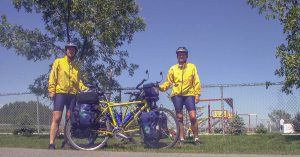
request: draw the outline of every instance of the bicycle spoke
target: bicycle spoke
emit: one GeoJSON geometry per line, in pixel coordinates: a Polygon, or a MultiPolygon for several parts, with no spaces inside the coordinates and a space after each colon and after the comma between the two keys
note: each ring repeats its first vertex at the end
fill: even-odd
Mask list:
{"type": "Polygon", "coordinates": [[[168,128],[163,128],[162,126],[158,126],[158,130],[160,134],[160,139],[158,140],[148,141],[144,141],[146,145],[147,145],[152,148],[168,148],[173,147],[176,143],[179,137],[179,124],[173,112],[165,108],[159,108],[158,110],[160,114],[165,114],[167,118],[167,126],[164,126],[168,128]]]}
{"type": "Polygon", "coordinates": [[[66,130],[66,134],[69,141],[72,147],[76,149],[85,150],[94,150],[102,147],[105,146],[108,139],[108,135],[106,134],[102,134],[97,132],[96,129],[84,128],[74,128],[71,123],[70,120],[67,124],[66,130]]]}

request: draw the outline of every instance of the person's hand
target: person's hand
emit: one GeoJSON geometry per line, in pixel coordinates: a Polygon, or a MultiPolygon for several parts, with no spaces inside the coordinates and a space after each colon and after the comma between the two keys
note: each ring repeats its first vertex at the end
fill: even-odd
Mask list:
{"type": "Polygon", "coordinates": [[[200,101],[200,97],[199,96],[195,96],[195,104],[199,103],[200,101]]]}
{"type": "Polygon", "coordinates": [[[55,93],[49,93],[48,96],[49,99],[54,100],[55,93]]]}
{"type": "Polygon", "coordinates": [[[154,87],[159,91],[161,91],[160,87],[158,86],[154,87]]]}
{"type": "Polygon", "coordinates": [[[158,83],[154,86],[160,91],[162,91],[158,83]]]}

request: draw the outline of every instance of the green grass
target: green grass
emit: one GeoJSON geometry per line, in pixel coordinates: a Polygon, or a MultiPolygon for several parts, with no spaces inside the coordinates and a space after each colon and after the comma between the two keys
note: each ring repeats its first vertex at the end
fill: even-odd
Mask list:
{"type": "MultiPolygon", "coordinates": [[[[145,148],[143,145],[135,145],[130,143],[126,144],[119,141],[115,139],[109,139],[108,147],[98,150],[101,151],[113,151],[150,152],[173,153],[206,153],[229,154],[280,154],[284,155],[289,154],[300,154],[300,135],[287,135],[283,136],[279,134],[270,134],[266,135],[250,135],[238,136],[204,135],[200,136],[203,144],[198,147],[190,143],[188,139],[184,146],[175,145],[175,147],[170,149],[165,149],[161,150],[145,148]]],[[[42,136],[32,136],[10,135],[0,135],[0,147],[32,148],[36,148],[47,149],[49,138],[50,137],[46,135],[42,136]]],[[[59,147],[62,141],[61,139],[57,139],[56,142],[57,147],[59,147]]]]}

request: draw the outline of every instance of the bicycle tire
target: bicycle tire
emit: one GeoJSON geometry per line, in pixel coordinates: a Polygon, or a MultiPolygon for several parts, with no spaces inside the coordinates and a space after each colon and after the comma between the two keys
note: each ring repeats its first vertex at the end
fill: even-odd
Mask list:
{"type": "Polygon", "coordinates": [[[152,141],[148,141],[144,140],[144,144],[149,147],[152,148],[162,149],[163,148],[170,148],[174,146],[177,142],[179,138],[179,123],[174,113],[170,110],[166,108],[161,107],[156,110],[161,114],[163,113],[166,115],[167,119],[167,131],[160,128],[159,123],[158,123],[157,127],[156,127],[160,134],[161,134],[161,138],[158,140],[152,141]]]}
{"type": "MultiPolygon", "coordinates": [[[[84,134],[86,134],[82,137],[80,137],[74,133],[78,128],[73,127],[71,121],[68,121],[66,127],[66,131],[65,129],[66,136],[69,142],[72,147],[78,150],[95,150],[103,147],[106,145],[109,138],[109,136],[108,135],[104,135],[98,134],[95,130],[97,129],[89,128],[82,128],[78,131],[85,131],[84,134]]],[[[110,125],[108,121],[109,120],[105,120],[105,127],[106,131],[109,131],[110,129],[110,125]]]]}

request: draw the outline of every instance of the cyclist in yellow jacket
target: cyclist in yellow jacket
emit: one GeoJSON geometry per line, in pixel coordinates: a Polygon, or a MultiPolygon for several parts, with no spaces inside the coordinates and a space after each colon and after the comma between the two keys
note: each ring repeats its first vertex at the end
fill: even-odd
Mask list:
{"type": "Polygon", "coordinates": [[[171,98],[175,108],[177,118],[180,124],[180,144],[183,144],[184,140],[184,136],[183,113],[183,106],[185,105],[186,109],[188,110],[191,124],[191,128],[193,132],[194,138],[194,144],[200,144],[198,134],[198,127],[196,115],[196,109],[195,104],[199,103],[199,99],[201,90],[201,85],[196,66],[193,64],[187,62],[188,54],[188,50],[184,47],[179,47],[176,51],[178,63],[174,65],[169,69],[167,78],[165,82],[159,86],[161,91],[166,91],[172,86],[171,98]]]}
{"type": "MultiPolygon", "coordinates": [[[[54,101],[54,104],[52,116],[52,121],[50,129],[50,140],[49,149],[55,149],[55,145],[54,143],[59,124],[61,120],[63,111],[65,105],[67,110],[66,119],[69,119],[71,111],[74,107],[76,103],[76,94],[81,90],[85,90],[89,88],[85,87],[80,78],[80,74],[79,73],[78,68],[73,61],[77,52],[77,46],[72,43],[68,43],[65,47],[65,57],[61,58],[55,60],[52,66],[51,73],[50,71],[48,86],[49,98],[54,101]]],[[[62,147],[65,145],[64,140],[62,147]]]]}

